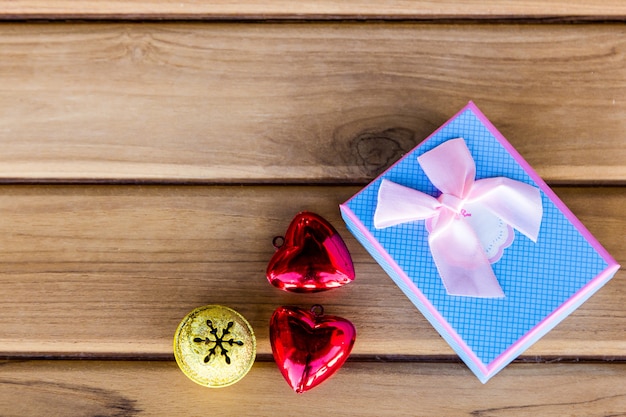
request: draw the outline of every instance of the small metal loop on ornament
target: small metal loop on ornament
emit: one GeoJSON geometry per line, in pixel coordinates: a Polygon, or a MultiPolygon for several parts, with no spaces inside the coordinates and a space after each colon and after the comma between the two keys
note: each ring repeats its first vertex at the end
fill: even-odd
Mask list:
{"type": "Polygon", "coordinates": [[[275,249],[278,249],[284,245],[285,239],[283,236],[275,236],[272,241],[272,244],[275,249]]]}
{"type": "Polygon", "coordinates": [[[314,316],[319,317],[323,315],[324,314],[324,310],[323,306],[319,304],[316,304],[311,307],[310,311],[314,316]]]}

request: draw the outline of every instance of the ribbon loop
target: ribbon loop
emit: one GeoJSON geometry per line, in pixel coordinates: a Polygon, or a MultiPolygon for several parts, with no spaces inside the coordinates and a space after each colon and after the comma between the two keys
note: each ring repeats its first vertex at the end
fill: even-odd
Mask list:
{"type": "Polygon", "coordinates": [[[466,219],[465,204],[479,205],[536,243],[543,214],[542,202],[539,189],[528,184],[503,177],[475,180],[475,166],[474,161],[463,139],[459,138],[445,142],[417,158],[430,181],[442,192],[438,199],[416,190],[383,179],[379,188],[378,201],[374,216],[374,226],[379,229],[417,220],[427,220],[429,225],[429,247],[440,276],[449,295],[481,297],[505,297],[488,259],[475,231],[466,219]]]}
{"type": "Polygon", "coordinates": [[[379,188],[377,208],[374,217],[374,226],[379,229],[417,220],[423,220],[433,216],[440,204],[434,197],[428,195],[385,179],[383,179],[379,188]]]}

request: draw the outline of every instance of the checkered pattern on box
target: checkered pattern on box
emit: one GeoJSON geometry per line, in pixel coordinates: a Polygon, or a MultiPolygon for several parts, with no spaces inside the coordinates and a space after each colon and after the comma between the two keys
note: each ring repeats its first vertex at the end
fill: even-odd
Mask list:
{"type": "Polygon", "coordinates": [[[419,165],[417,157],[447,140],[459,137],[464,138],[476,164],[476,179],[503,176],[538,186],[471,110],[467,109],[350,200],[347,205],[364,225],[486,366],[572,296],[607,267],[607,263],[547,196],[542,192],[544,215],[537,244],[515,231],[514,243],[505,250],[501,259],[492,266],[506,297],[502,299],[490,299],[450,296],[445,291],[429,251],[425,226],[422,220],[378,230],[373,227],[373,218],[379,185],[382,178],[437,196],[438,192],[430,182],[419,165]]]}

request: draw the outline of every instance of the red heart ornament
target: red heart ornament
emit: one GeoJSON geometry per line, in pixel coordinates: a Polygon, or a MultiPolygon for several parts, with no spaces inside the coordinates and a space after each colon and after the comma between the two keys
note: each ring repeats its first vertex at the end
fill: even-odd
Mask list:
{"type": "Polygon", "coordinates": [[[305,211],[297,214],[288,227],[282,246],[278,247],[276,252],[269,262],[266,273],[267,278],[272,285],[285,291],[298,292],[318,292],[342,286],[352,281],[355,276],[352,260],[349,252],[341,237],[333,227],[322,217],[314,213],[305,211]]]}
{"type": "Polygon", "coordinates": [[[323,308],[317,304],[308,311],[295,307],[280,307],[273,313],[270,323],[270,340],[274,358],[284,378],[296,393],[302,393],[318,385],[335,373],[343,364],[349,356],[356,338],[356,329],[350,321],[340,317],[328,315],[323,315],[323,308]]]}

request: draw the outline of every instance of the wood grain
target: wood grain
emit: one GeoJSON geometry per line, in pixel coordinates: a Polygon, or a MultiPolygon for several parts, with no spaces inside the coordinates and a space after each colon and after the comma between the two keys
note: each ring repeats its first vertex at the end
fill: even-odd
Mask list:
{"type": "Polygon", "coordinates": [[[0,359],[0,383],[0,416],[271,416],[294,415],[417,416],[619,416],[626,411],[626,273],[622,270],[599,292],[488,383],[483,386],[344,227],[337,206],[473,100],[532,165],[596,237],[619,262],[626,265],[626,26],[626,4],[619,1],[449,0],[331,1],[190,0],[84,1],[0,0],[0,123],[0,359]],[[267,323],[276,306],[324,304],[326,312],[350,318],[359,331],[350,361],[332,378],[304,396],[292,393],[271,360],[267,323]],[[185,378],[172,359],[172,335],[183,316],[197,306],[212,303],[230,305],[249,319],[257,333],[259,358],[248,376],[232,387],[208,391],[185,378]],[[312,295],[287,294],[271,287],[264,276],[274,236],[283,234],[294,213],[307,209],[321,214],[339,229],[353,255],[358,279],[346,288],[312,295]]]}
{"type": "MultiPolygon", "coordinates": [[[[612,24],[564,25],[432,24],[387,23],[227,24],[6,24],[0,25],[0,144],[0,182],[76,181],[80,182],[129,181],[227,183],[292,182],[301,183],[322,182],[363,183],[376,175],[458,111],[469,100],[474,100],[536,170],[551,183],[623,183],[626,179],[626,64],[626,27],[612,24]]],[[[14,6],[69,7],[90,7],[94,2],[11,2],[14,6]]],[[[155,4],[178,6],[171,2],[123,2],[146,9],[155,4]]],[[[103,3],[122,11],[122,2],[103,3]]]]}
{"type": "MultiPolygon", "coordinates": [[[[337,206],[357,191],[358,187],[292,186],[205,187],[197,186],[1,186],[0,191],[0,285],[3,294],[0,303],[0,356],[140,357],[171,358],[171,344],[175,328],[184,315],[197,306],[215,303],[232,306],[249,319],[257,334],[259,354],[269,356],[268,325],[271,314],[280,305],[324,304],[327,312],[352,319],[360,334],[353,352],[358,356],[450,356],[453,352],[345,228],[337,206]],[[317,212],[333,223],[344,237],[356,264],[357,280],[349,286],[329,292],[309,295],[285,293],[270,286],[265,278],[265,268],[273,252],[272,237],[282,235],[294,214],[304,209],[317,212]],[[387,335],[390,324],[394,325],[394,338],[387,335]]],[[[526,353],[530,357],[624,357],[626,316],[623,306],[626,301],[625,273],[621,272],[603,289],[526,353]]],[[[556,192],[618,261],[626,262],[625,223],[623,208],[626,203],[626,188],[557,188],[556,192]]]]}
{"type": "Polygon", "coordinates": [[[516,416],[620,416],[626,408],[626,364],[512,364],[484,386],[461,364],[411,363],[346,363],[340,371],[323,384],[299,396],[292,392],[273,363],[256,363],[245,378],[231,387],[215,390],[201,387],[188,380],[172,362],[32,361],[3,363],[0,367],[0,414],[8,416],[21,415],[45,415],[51,417],[101,417],[233,415],[241,416],[316,415],[334,415],[338,413],[362,416],[516,416]]]}
{"type": "Polygon", "coordinates": [[[464,19],[525,18],[542,18],[625,19],[626,7],[622,1],[608,0],[601,3],[586,0],[555,0],[548,2],[533,0],[509,2],[493,0],[438,1],[426,0],[413,1],[408,0],[374,1],[355,0],[337,1],[327,0],[294,2],[286,0],[266,2],[255,0],[238,1],[224,0],[205,2],[199,0],[175,1],[170,0],[98,1],[57,0],[53,2],[37,0],[1,0],[0,5],[2,19],[22,19],[35,18],[58,19],[78,18],[83,19],[195,19],[324,19],[423,19],[460,18],[464,19]]]}

